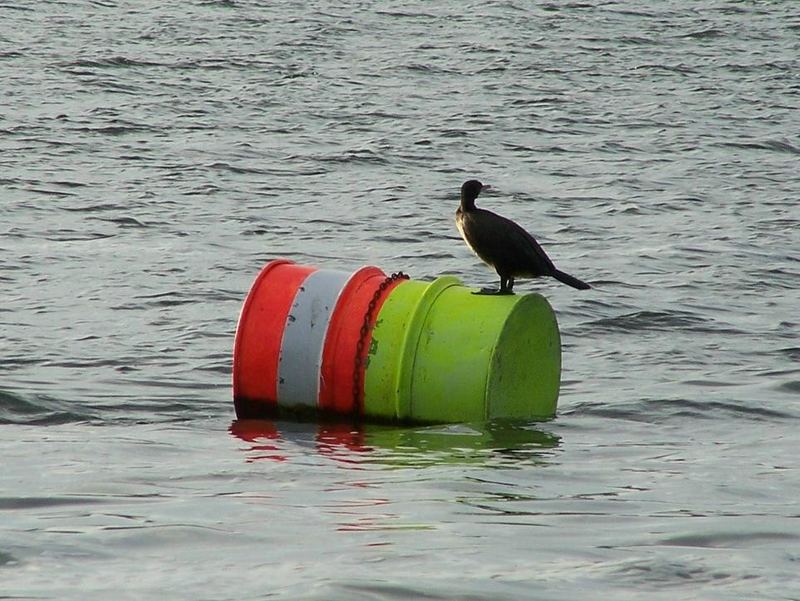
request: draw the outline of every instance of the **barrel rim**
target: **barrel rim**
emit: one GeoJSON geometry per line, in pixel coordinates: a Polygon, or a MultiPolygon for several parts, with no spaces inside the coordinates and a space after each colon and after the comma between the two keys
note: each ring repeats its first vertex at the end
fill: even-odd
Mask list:
{"type": "Polygon", "coordinates": [[[234,401],[239,398],[239,393],[241,386],[240,380],[241,376],[241,349],[246,334],[244,325],[250,312],[253,303],[257,297],[261,286],[271,271],[281,265],[290,264],[297,264],[289,259],[278,258],[268,262],[260,271],[251,285],[241,309],[237,323],[234,341],[233,352],[232,377],[232,389],[234,401]]]}
{"type": "Polygon", "coordinates": [[[400,420],[413,416],[413,386],[414,366],[417,356],[417,348],[419,344],[422,331],[430,311],[439,296],[450,287],[463,285],[461,281],[454,276],[447,275],[438,277],[429,284],[414,304],[412,315],[408,322],[402,344],[402,349],[397,377],[396,415],[400,420]]]}
{"type": "Polygon", "coordinates": [[[555,388],[552,414],[535,417],[543,419],[552,419],[557,411],[558,399],[560,393],[561,371],[561,336],[556,313],[548,299],[538,292],[532,292],[519,296],[506,317],[503,327],[497,333],[496,340],[489,358],[489,362],[487,366],[485,397],[487,401],[485,405],[486,413],[486,420],[491,419],[491,400],[493,396],[491,390],[499,355],[505,348],[500,342],[507,334],[510,323],[517,312],[525,310],[525,305],[536,304],[542,304],[552,318],[556,342],[559,348],[552,354],[556,359],[556,371],[558,375],[555,388]]]}

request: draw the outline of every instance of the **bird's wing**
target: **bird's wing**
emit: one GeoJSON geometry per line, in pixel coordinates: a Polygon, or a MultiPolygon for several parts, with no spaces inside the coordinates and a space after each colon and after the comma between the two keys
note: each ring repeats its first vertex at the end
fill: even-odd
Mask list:
{"type": "Polygon", "coordinates": [[[506,220],[511,225],[508,227],[509,245],[519,249],[523,252],[528,263],[545,273],[555,270],[554,264],[543,249],[532,235],[523,228],[511,220],[506,220]]]}

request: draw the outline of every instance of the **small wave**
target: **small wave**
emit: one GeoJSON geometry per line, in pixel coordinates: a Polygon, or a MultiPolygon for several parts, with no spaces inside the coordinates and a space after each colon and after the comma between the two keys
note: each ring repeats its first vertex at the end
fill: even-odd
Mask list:
{"type": "Polygon", "coordinates": [[[697,69],[688,66],[682,63],[673,65],[655,64],[644,64],[634,67],[634,70],[663,71],[665,71],[682,74],[693,74],[697,73],[697,69]]]}
{"type": "Polygon", "coordinates": [[[663,545],[689,547],[712,548],[746,548],[752,546],[777,542],[786,543],[800,539],[798,535],[786,532],[755,531],[757,532],[741,532],[735,533],[725,532],[706,534],[695,534],[681,535],[665,538],[657,544],[663,545]]]}
{"type": "MultiPolygon", "coordinates": [[[[651,18],[661,18],[661,15],[657,12],[648,12],[644,10],[626,9],[609,9],[609,12],[619,15],[636,17],[651,18]]],[[[592,8],[596,8],[593,5],[592,8]]]]}
{"type": "Polygon", "coordinates": [[[111,223],[115,223],[121,227],[136,227],[145,228],[150,226],[132,217],[119,217],[117,218],[99,218],[99,220],[111,223]]]}
{"type": "Polygon", "coordinates": [[[615,38],[616,42],[624,44],[637,45],[646,45],[659,43],[655,39],[638,36],[633,36],[622,36],[615,38]]]}
{"type": "Polygon", "coordinates": [[[665,559],[658,556],[646,559],[625,560],[613,568],[613,582],[624,582],[629,586],[656,590],[677,587],[671,596],[673,598],[690,598],[698,596],[696,591],[711,585],[718,587],[741,585],[742,581],[761,577],[746,573],[740,574],[707,566],[704,561],[694,557],[691,561],[683,561],[679,559],[665,559]],[[693,592],[682,594],[674,592],[685,587],[693,592]]]}
{"type": "Polygon", "coordinates": [[[729,326],[718,325],[710,319],[706,319],[685,311],[639,311],[618,316],[596,320],[582,326],[592,332],[629,332],[652,331],[671,331],[716,332],[739,333],[739,330],[729,326]]]}
{"type": "Polygon", "coordinates": [[[112,57],[99,59],[81,59],[60,64],[61,67],[66,69],[75,68],[98,68],[141,67],[164,66],[162,63],[133,59],[121,56],[116,56],[112,57]]]}
{"type": "Polygon", "coordinates": [[[724,31],[716,28],[709,28],[700,30],[677,36],[678,38],[699,39],[703,39],[723,37],[727,34],[724,31]]]}
{"type": "MultiPolygon", "coordinates": [[[[274,67],[271,63],[256,59],[240,58],[210,58],[198,60],[181,60],[173,64],[162,66],[181,71],[188,71],[197,69],[205,71],[222,71],[228,69],[263,69],[266,67],[274,67]]],[[[311,75],[314,73],[302,71],[300,75],[311,75]]],[[[287,78],[285,76],[277,81],[279,82],[287,78]]]]}
{"type": "Polygon", "coordinates": [[[89,184],[81,182],[70,181],[66,180],[60,180],[56,181],[49,182],[56,185],[68,188],[79,188],[88,187],[89,184]]]}
{"type": "Polygon", "coordinates": [[[405,236],[389,235],[379,235],[371,238],[371,239],[376,240],[381,240],[385,242],[397,244],[412,244],[426,242],[418,237],[405,236]]]}
{"type": "Polygon", "coordinates": [[[122,205],[107,203],[100,203],[96,204],[79,206],[61,207],[60,210],[75,212],[91,212],[114,211],[126,208],[122,205]]]}
{"type": "Polygon", "coordinates": [[[459,73],[457,71],[436,65],[419,63],[410,63],[403,66],[403,68],[409,71],[416,72],[420,72],[434,74],[455,75],[459,73]]]}
{"type": "MultiPolygon", "coordinates": [[[[40,508],[59,507],[76,505],[83,506],[89,504],[97,504],[109,502],[107,500],[92,496],[58,496],[36,497],[0,497],[0,511],[17,510],[26,510],[34,508],[40,508]]],[[[0,552],[0,566],[3,562],[3,554],[0,552]]]]}
{"type": "Polygon", "coordinates": [[[115,234],[96,232],[79,232],[75,230],[57,230],[59,231],[49,232],[43,238],[49,241],[62,242],[72,242],[89,241],[103,239],[113,237],[115,234]]]}
{"type": "Polygon", "coordinates": [[[471,134],[463,129],[451,128],[443,128],[436,131],[444,138],[458,138],[467,137],[471,134]]]}
{"type": "Polygon", "coordinates": [[[51,425],[75,422],[94,421],[100,420],[101,416],[85,407],[76,408],[75,404],[64,400],[41,394],[25,395],[0,390],[0,424],[33,425],[51,425]]]}
{"type": "Polygon", "coordinates": [[[781,73],[787,73],[792,71],[792,66],[789,62],[775,61],[768,61],[763,63],[752,63],[748,64],[736,63],[727,63],[720,66],[721,68],[728,69],[733,72],[740,73],[749,73],[762,74],[771,69],[781,73]]]}
{"type": "Polygon", "coordinates": [[[716,8],[710,8],[709,10],[712,12],[718,12],[722,14],[731,15],[746,14],[751,12],[751,8],[729,5],[716,8]]]}
{"type": "Polygon", "coordinates": [[[22,5],[19,3],[3,3],[0,7],[11,10],[24,11],[33,11],[38,9],[34,7],[36,5],[26,6],[22,5]]]}
{"type": "Polygon", "coordinates": [[[121,119],[112,119],[110,124],[94,127],[75,127],[74,131],[92,134],[97,134],[117,136],[132,133],[139,133],[143,132],[152,133],[161,133],[161,128],[146,124],[128,121],[121,119]]]}
{"type": "Polygon", "coordinates": [[[574,99],[564,96],[544,96],[542,97],[513,99],[510,104],[513,106],[542,106],[568,104],[574,102],[574,99]]]}
{"type": "Polygon", "coordinates": [[[370,149],[359,149],[355,150],[348,150],[341,153],[333,154],[303,156],[297,155],[288,156],[289,160],[301,159],[316,161],[324,163],[349,163],[388,164],[389,160],[370,149]]]}
{"type": "Polygon", "coordinates": [[[414,253],[398,254],[393,257],[394,260],[404,260],[408,259],[417,260],[435,260],[453,258],[452,254],[444,252],[432,252],[428,253],[414,253]]]}
{"type": "Polygon", "coordinates": [[[800,154],[800,147],[792,144],[784,140],[764,140],[753,142],[724,142],[716,144],[719,146],[745,149],[768,150],[778,152],[783,152],[791,154],[800,154]]]}
{"type": "Polygon", "coordinates": [[[536,148],[524,145],[504,142],[503,146],[509,150],[514,152],[529,153],[539,153],[549,155],[567,153],[571,152],[571,151],[561,146],[553,145],[536,148]]]}
{"type": "Polygon", "coordinates": [[[788,358],[793,361],[800,362],[800,347],[784,347],[786,348],[777,349],[775,352],[788,358]]]}
{"type": "Polygon", "coordinates": [[[253,174],[264,175],[268,173],[263,169],[235,166],[225,162],[216,162],[207,165],[206,168],[222,171],[227,171],[238,174],[253,174]]]}
{"type": "Polygon", "coordinates": [[[167,292],[148,295],[140,295],[135,297],[135,302],[129,302],[114,306],[112,309],[117,310],[140,310],[147,307],[169,307],[190,304],[196,302],[197,298],[186,293],[178,291],[167,292]]]}
{"type": "Polygon", "coordinates": [[[593,9],[596,7],[592,4],[587,2],[568,2],[564,3],[546,3],[541,6],[543,10],[554,12],[573,9],[593,9]]]}
{"type": "MultiPolygon", "coordinates": [[[[32,358],[25,356],[10,357],[6,356],[0,363],[0,371],[13,371],[17,369],[41,364],[43,360],[39,358],[32,358]]],[[[6,311],[11,312],[11,309],[0,308],[0,311],[6,311]]],[[[0,391],[0,399],[2,399],[2,391],[0,391]]],[[[4,266],[4,270],[8,268],[4,266]]]]}
{"type": "Polygon", "coordinates": [[[787,392],[793,394],[800,394],[800,381],[796,380],[785,382],[778,386],[778,390],[783,392],[787,392]]]}
{"type": "Polygon", "coordinates": [[[698,419],[719,420],[726,424],[726,420],[739,419],[751,421],[797,420],[797,415],[760,406],[733,401],[697,401],[685,399],[645,399],[633,402],[609,404],[587,403],[581,404],[561,412],[562,415],[576,414],[603,417],[655,424],[675,420],[698,419]]]}
{"type": "Polygon", "coordinates": [[[375,14],[398,18],[410,18],[417,19],[421,18],[426,19],[433,19],[438,18],[433,13],[415,12],[396,10],[377,10],[375,14]]]}
{"type": "Polygon", "coordinates": [[[26,191],[44,195],[51,196],[62,197],[62,198],[75,196],[75,193],[61,190],[53,190],[31,187],[26,189],[26,191]]]}

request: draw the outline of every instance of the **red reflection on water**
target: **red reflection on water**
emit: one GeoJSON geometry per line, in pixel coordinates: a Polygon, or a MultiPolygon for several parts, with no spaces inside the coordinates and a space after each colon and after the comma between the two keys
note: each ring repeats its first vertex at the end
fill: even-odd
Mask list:
{"type": "MultiPolygon", "coordinates": [[[[372,452],[373,448],[365,444],[365,434],[360,426],[348,423],[331,422],[317,424],[317,431],[314,437],[317,453],[350,466],[357,465],[361,462],[359,455],[372,452]]],[[[281,445],[287,440],[274,421],[263,419],[240,419],[234,421],[228,429],[231,434],[251,445],[246,450],[248,454],[247,462],[261,460],[286,461],[290,458],[281,445]]]]}
{"type": "Polygon", "coordinates": [[[274,423],[268,420],[246,419],[234,421],[228,430],[231,434],[244,441],[253,444],[247,449],[248,453],[247,462],[253,462],[261,460],[268,460],[281,462],[287,461],[288,457],[282,453],[278,443],[281,439],[280,432],[274,423]]]}
{"type": "Polygon", "coordinates": [[[362,429],[352,424],[342,423],[330,423],[328,424],[320,424],[316,437],[316,446],[319,453],[341,462],[351,464],[360,464],[359,457],[352,457],[352,453],[365,453],[373,451],[372,447],[365,445],[365,435],[362,429]]]}

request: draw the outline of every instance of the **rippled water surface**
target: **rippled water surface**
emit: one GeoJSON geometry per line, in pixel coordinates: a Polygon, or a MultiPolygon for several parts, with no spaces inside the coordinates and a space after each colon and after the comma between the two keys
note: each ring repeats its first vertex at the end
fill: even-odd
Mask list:
{"type": "Polygon", "coordinates": [[[797,472],[800,362],[800,183],[800,18],[796,2],[381,2],[0,2],[0,597],[35,599],[533,599],[800,599],[800,479],[797,472]],[[423,280],[447,273],[480,287],[496,279],[461,243],[452,221],[461,182],[473,176],[493,186],[478,203],[514,218],[535,233],[560,268],[592,283],[583,293],[552,282],[519,282],[517,290],[543,292],[558,312],[564,347],[559,416],[548,423],[502,423],[400,428],[235,421],[230,396],[231,347],[241,301],[259,268],[274,256],[345,271],[369,263],[423,280]]]}

